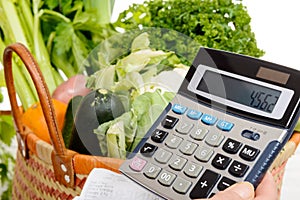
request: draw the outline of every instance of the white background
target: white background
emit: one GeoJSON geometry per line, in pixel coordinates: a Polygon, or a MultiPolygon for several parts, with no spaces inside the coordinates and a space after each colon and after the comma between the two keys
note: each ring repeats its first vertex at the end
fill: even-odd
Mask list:
{"type": "MultiPolygon", "coordinates": [[[[258,47],[264,50],[267,53],[261,58],[263,59],[300,70],[300,49],[299,51],[300,43],[300,10],[299,12],[300,5],[299,0],[244,0],[243,3],[247,8],[248,12],[252,19],[251,24],[252,30],[255,34],[257,41],[258,47]]],[[[282,200],[289,200],[296,199],[299,195],[298,189],[300,184],[300,149],[299,147],[296,153],[288,162],[285,173],[282,191],[282,200]]],[[[143,2],[143,0],[116,0],[112,20],[116,19],[118,13],[128,8],[128,6],[134,2],[139,3],[143,2]]],[[[0,109],[8,108],[7,99],[5,103],[0,104],[0,109]]]]}

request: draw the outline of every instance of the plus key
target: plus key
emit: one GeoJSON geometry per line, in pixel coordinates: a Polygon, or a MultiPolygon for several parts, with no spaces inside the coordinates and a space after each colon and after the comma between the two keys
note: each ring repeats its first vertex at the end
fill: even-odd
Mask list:
{"type": "Polygon", "coordinates": [[[209,194],[217,182],[220,177],[220,174],[218,174],[210,170],[206,170],[202,176],[196,184],[190,194],[190,198],[193,199],[202,198],[206,198],[210,195],[209,194]]]}

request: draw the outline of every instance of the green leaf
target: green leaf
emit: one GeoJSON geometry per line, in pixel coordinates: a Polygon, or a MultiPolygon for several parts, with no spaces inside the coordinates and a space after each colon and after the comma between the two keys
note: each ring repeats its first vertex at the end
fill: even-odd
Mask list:
{"type": "Polygon", "coordinates": [[[0,170],[1,184],[4,184],[7,180],[7,176],[8,170],[6,165],[1,163],[0,164],[0,170]]]}
{"type": "Polygon", "coordinates": [[[70,23],[61,22],[56,28],[56,36],[54,40],[58,54],[62,54],[67,52],[71,50],[73,41],[74,30],[72,24],[70,23]]]}
{"type": "Polygon", "coordinates": [[[4,74],[4,70],[2,69],[0,69],[0,87],[5,87],[6,86],[5,81],[4,74]]]}
{"type": "MultiPolygon", "coordinates": [[[[115,66],[111,66],[101,69],[94,74],[93,77],[95,77],[95,79],[93,79],[94,83],[94,89],[101,88],[110,90],[114,85],[115,70],[115,66]]],[[[90,78],[89,79],[90,81],[90,78]]]]}
{"type": "Polygon", "coordinates": [[[126,158],[125,139],[125,131],[124,122],[120,120],[118,120],[111,124],[111,125],[107,131],[106,138],[107,136],[107,143],[108,155],[109,157],[125,159],[126,158]]]}
{"type": "Polygon", "coordinates": [[[131,46],[131,50],[132,52],[135,51],[143,49],[148,49],[150,44],[149,36],[147,32],[143,33],[136,37],[133,41],[131,46]]]}
{"type": "Polygon", "coordinates": [[[55,8],[59,5],[59,1],[55,0],[44,0],[45,4],[46,5],[50,8],[48,9],[52,9],[51,10],[55,8]]]}
{"type": "MultiPolygon", "coordinates": [[[[123,28],[126,32],[136,29],[145,29],[151,27],[158,27],[173,30],[183,34],[197,41],[198,44],[202,46],[225,50],[257,57],[263,56],[264,52],[257,47],[255,36],[251,29],[250,23],[251,19],[246,9],[242,4],[242,1],[228,0],[174,0],[170,1],[160,0],[151,0],[138,4],[134,4],[120,14],[118,20],[113,24],[117,27],[123,28]]],[[[186,54],[186,49],[191,47],[188,45],[184,45],[184,41],[180,40],[179,35],[175,38],[173,33],[169,32],[159,37],[155,34],[150,35],[150,42],[157,45],[162,49],[172,46],[181,56],[186,54]]]]}
{"type": "Polygon", "coordinates": [[[4,115],[0,115],[0,134],[0,140],[4,142],[5,144],[9,146],[11,144],[12,138],[13,138],[15,134],[15,130],[13,125],[13,121],[11,116],[4,115]]]}
{"type": "Polygon", "coordinates": [[[72,53],[75,60],[76,65],[78,69],[82,66],[84,61],[87,57],[89,52],[88,41],[85,37],[84,35],[79,32],[75,31],[77,32],[72,35],[72,53]]]}
{"type": "Polygon", "coordinates": [[[127,56],[117,62],[119,63],[116,64],[116,68],[119,77],[125,77],[126,73],[133,72],[139,72],[145,68],[147,64],[150,64],[157,63],[166,58],[167,58],[168,54],[162,51],[154,51],[150,49],[145,49],[133,52],[127,56]]]}

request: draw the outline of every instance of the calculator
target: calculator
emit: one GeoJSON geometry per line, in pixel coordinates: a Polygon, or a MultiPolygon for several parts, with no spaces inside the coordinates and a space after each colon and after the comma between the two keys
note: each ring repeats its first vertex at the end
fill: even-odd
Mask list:
{"type": "Polygon", "coordinates": [[[208,198],[232,185],[237,182],[250,181],[256,188],[266,172],[284,145],[291,136],[299,117],[300,71],[251,57],[209,48],[200,48],[187,74],[174,98],[160,115],[133,152],[129,154],[127,159],[120,168],[121,172],[131,179],[153,192],[166,199],[185,199],[208,198]]]}

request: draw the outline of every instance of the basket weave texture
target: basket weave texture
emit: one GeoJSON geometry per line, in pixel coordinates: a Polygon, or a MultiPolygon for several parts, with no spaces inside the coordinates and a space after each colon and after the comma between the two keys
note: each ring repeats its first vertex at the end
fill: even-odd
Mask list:
{"type": "MultiPolygon", "coordinates": [[[[13,199],[25,199],[23,200],[35,199],[39,200],[46,199],[59,199],[64,200],[73,199],[73,197],[79,195],[86,179],[87,175],[81,176],[76,177],[76,181],[75,186],[71,188],[67,187],[56,181],[50,155],[51,155],[52,147],[51,145],[43,141],[36,138],[36,152],[29,151],[29,155],[27,159],[24,159],[23,155],[18,150],[17,154],[16,163],[14,171],[13,186],[13,199]]],[[[34,138],[34,134],[30,136],[34,138]]]]}
{"type": "MultiPolygon", "coordinates": [[[[63,199],[61,200],[71,199],[80,194],[88,175],[93,168],[105,168],[117,172],[123,160],[118,159],[80,154],[69,150],[65,148],[61,133],[58,129],[56,120],[53,114],[53,107],[49,92],[36,62],[28,50],[21,44],[17,43],[7,47],[4,52],[4,68],[6,84],[8,89],[13,116],[16,126],[16,131],[18,143],[18,147],[13,185],[13,199],[38,200],[63,199]],[[11,61],[13,52],[17,54],[23,61],[27,70],[28,70],[37,90],[47,123],[51,139],[51,144],[39,139],[33,132],[23,125],[20,119],[22,115],[22,111],[17,104],[16,95],[13,81],[11,61]]],[[[300,133],[294,133],[292,138],[288,142],[273,164],[270,169],[277,183],[279,196],[280,193],[285,166],[288,160],[294,153],[300,141],[300,133]]]]}

